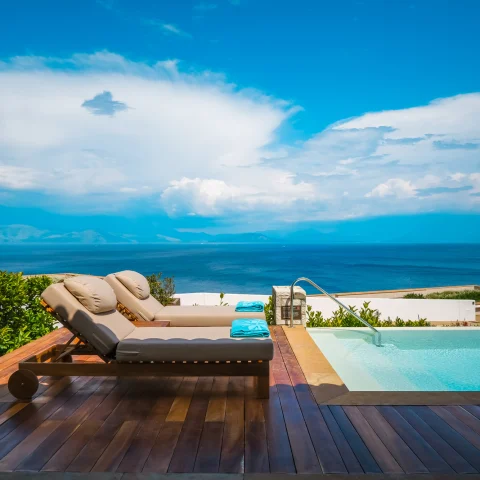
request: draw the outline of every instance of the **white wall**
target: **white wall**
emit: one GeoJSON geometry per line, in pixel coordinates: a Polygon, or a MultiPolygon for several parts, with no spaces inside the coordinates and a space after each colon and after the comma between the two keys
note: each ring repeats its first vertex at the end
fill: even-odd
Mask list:
{"type": "MultiPolygon", "coordinates": [[[[370,301],[370,308],[379,310],[383,319],[399,317],[404,320],[415,320],[419,318],[425,318],[430,322],[436,322],[475,321],[475,302],[468,300],[406,299],[368,298],[350,297],[342,297],[338,300],[348,306],[354,306],[360,309],[364,301],[370,301]]],[[[175,296],[181,298],[181,305],[218,305],[220,301],[220,293],[190,293],[186,294],[179,294],[175,296]]],[[[330,299],[325,297],[307,297],[307,304],[312,306],[314,310],[321,311],[325,317],[329,317],[339,306],[330,299]]],[[[241,300],[249,301],[253,300],[268,301],[268,295],[240,294],[225,294],[223,301],[230,305],[234,305],[241,300]]]]}
{"type": "MultiPolygon", "coordinates": [[[[430,322],[475,321],[475,302],[468,300],[451,300],[429,299],[398,299],[376,298],[343,297],[338,299],[347,306],[355,306],[359,310],[365,301],[370,301],[370,308],[378,310],[381,314],[381,319],[386,320],[389,316],[393,321],[397,316],[404,320],[416,320],[419,318],[425,318],[430,322]]],[[[330,298],[322,298],[314,297],[307,299],[307,304],[311,305],[314,309],[322,312],[324,316],[331,316],[332,312],[339,307],[330,298]]]]}

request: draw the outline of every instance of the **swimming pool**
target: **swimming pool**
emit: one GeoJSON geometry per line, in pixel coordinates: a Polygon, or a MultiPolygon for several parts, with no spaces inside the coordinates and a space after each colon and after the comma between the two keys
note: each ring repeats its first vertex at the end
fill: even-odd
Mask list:
{"type": "Polygon", "coordinates": [[[353,391],[480,391],[480,327],[447,328],[426,328],[380,328],[382,336],[382,346],[378,347],[372,344],[372,336],[367,328],[319,328],[307,329],[310,335],[348,388],[353,391]]]}

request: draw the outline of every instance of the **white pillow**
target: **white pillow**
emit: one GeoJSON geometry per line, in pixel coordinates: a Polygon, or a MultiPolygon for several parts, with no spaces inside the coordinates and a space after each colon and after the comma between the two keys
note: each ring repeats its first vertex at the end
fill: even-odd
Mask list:
{"type": "Polygon", "coordinates": [[[150,288],[147,279],[142,275],[134,271],[127,270],[115,274],[115,277],[136,297],[142,300],[147,299],[150,295],[150,288]]]}
{"type": "Polygon", "coordinates": [[[101,279],[96,277],[86,275],[82,275],[65,279],[64,284],[68,291],[89,311],[96,314],[100,313],[109,312],[116,309],[117,301],[115,294],[113,290],[108,283],[101,279]]]}

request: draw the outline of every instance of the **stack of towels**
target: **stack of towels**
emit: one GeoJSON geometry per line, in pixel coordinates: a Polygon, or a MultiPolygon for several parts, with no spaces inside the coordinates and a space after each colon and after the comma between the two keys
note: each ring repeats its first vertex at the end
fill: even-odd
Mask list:
{"type": "MultiPolygon", "coordinates": [[[[266,321],[262,319],[248,318],[242,318],[232,321],[231,336],[232,338],[251,337],[268,338],[270,334],[266,321]]],[[[264,312],[264,303],[260,301],[240,301],[236,306],[235,312],[264,312]]]]}
{"type": "Polygon", "coordinates": [[[268,338],[270,334],[266,321],[261,319],[237,319],[232,322],[231,334],[231,338],[252,337],[268,338]]]}

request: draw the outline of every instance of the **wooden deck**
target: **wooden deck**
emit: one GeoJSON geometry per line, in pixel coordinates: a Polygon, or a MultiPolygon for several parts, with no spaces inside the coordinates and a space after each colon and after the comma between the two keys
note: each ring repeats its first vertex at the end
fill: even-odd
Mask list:
{"type": "Polygon", "coordinates": [[[452,406],[360,406],[317,405],[302,370],[282,328],[276,326],[272,331],[275,347],[269,400],[257,400],[253,394],[253,379],[240,377],[143,379],[124,379],[93,377],[42,378],[40,389],[31,403],[16,402],[7,391],[6,382],[19,360],[52,344],[64,341],[69,334],[61,329],[0,359],[0,472],[23,471],[31,472],[214,473],[249,474],[257,473],[348,474],[447,474],[451,479],[480,472],[480,407],[474,405],[452,406]]]}

